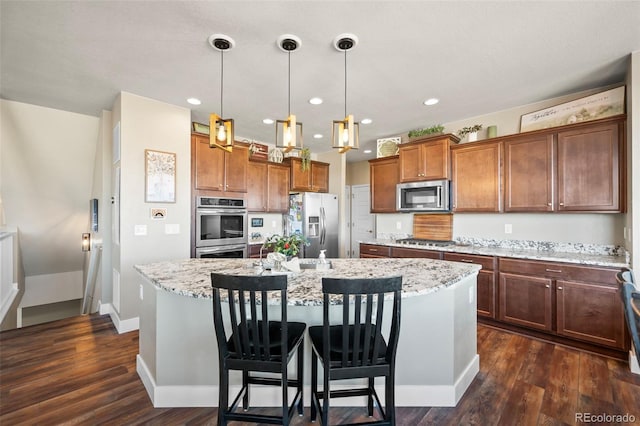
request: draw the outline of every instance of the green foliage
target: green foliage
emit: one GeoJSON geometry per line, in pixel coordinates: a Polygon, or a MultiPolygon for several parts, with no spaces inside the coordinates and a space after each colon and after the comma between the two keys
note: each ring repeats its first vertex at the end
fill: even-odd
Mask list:
{"type": "Polygon", "coordinates": [[[458,136],[462,138],[463,137],[470,133],[473,133],[478,131],[482,129],[482,125],[481,124],[477,124],[470,127],[464,127],[457,132],[458,136]]]}
{"type": "Polygon", "coordinates": [[[275,234],[268,238],[264,245],[267,248],[273,248],[274,252],[278,252],[283,254],[286,256],[296,256],[301,248],[303,244],[308,246],[309,244],[308,240],[301,234],[293,234],[292,236],[286,237],[275,234]]]}
{"type": "Polygon", "coordinates": [[[432,134],[442,133],[445,127],[439,124],[427,128],[415,129],[408,132],[408,136],[411,137],[415,137],[427,135],[432,134]]]}
{"type": "Polygon", "coordinates": [[[311,159],[311,153],[309,148],[303,148],[300,153],[301,163],[301,170],[304,171],[308,170],[309,168],[310,163],[311,159]]]}

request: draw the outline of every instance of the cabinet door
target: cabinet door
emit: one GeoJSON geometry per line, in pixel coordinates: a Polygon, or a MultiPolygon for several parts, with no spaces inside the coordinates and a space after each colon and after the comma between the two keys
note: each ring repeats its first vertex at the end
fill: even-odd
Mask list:
{"type": "Polygon", "coordinates": [[[225,190],[235,192],[247,192],[247,172],[249,153],[248,148],[244,146],[234,145],[232,153],[226,153],[225,158],[225,190]]]}
{"type": "Polygon", "coordinates": [[[540,135],[523,139],[504,142],[505,170],[505,203],[504,210],[508,212],[529,211],[553,211],[554,169],[553,135],[540,135]]]}
{"type": "Polygon", "coordinates": [[[500,310],[499,317],[502,321],[540,330],[552,331],[552,279],[504,273],[500,273],[500,310]]]}
{"type": "Polygon", "coordinates": [[[410,182],[423,180],[424,170],[424,162],[421,153],[421,147],[420,143],[415,145],[401,146],[399,152],[400,182],[410,182]]]}
{"type": "Polygon", "coordinates": [[[371,213],[391,213],[396,212],[396,186],[398,182],[399,173],[398,166],[398,156],[385,158],[374,160],[370,160],[370,171],[371,213]]]}
{"type": "Polygon", "coordinates": [[[390,247],[360,243],[360,258],[386,258],[390,257],[390,247]]]}
{"type": "Polygon", "coordinates": [[[557,308],[557,332],[561,335],[621,349],[625,348],[625,332],[624,316],[619,291],[617,287],[558,280],[556,284],[557,308]]]}
{"type": "Polygon", "coordinates": [[[480,270],[477,279],[477,313],[478,315],[490,318],[496,318],[496,284],[495,273],[491,271],[480,270]]]}
{"type": "Polygon", "coordinates": [[[193,148],[195,152],[193,165],[194,169],[195,189],[202,190],[224,191],[225,167],[225,151],[218,148],[210,148],[208,136],[193,135],[194,141],[193,148]]]}
{"type": "Polygon", "coordinates": [[[500,174],[501,154],[501,147],[500,143],[483,142],[469,146],[464,145],[452,148],[451,154],[452,162],[453,212],[501,212],[501,178],[500,174]]]}
{"type": "Polygon", "coordinates": [[[328,192],[329,188],[329,164],[319,162],[311,161],[311,185],[312,191],[317,192],[328,192]]]}
{"type": "Polygon", "coordinates": [[[443,139],[443,140],[423,144],[421,155],[424,160],[424,180],[449,179],[449,162],[450,156],[449,139],[443,139]]]}
{"type": "Polygon", "coordinates": [[[620,147],[618,123],[586,126],[579,129],[558,133],[558,211],[620,211],[620,147]]]}
{"type": "Polygon", "coordinates": [[[291,157],[290,160],[290,189],[293,191],[311,191],[311,174],[310,167],[303,171],[302,166],[301,160],[299,158],[291,157]]]}
{"type": "Polygon", "coordinates": [[[284,213],[288,212],[289,206],[289,167],[278,164],[269,164],[267,174],[267,211],[272,212],[280,212],[284,213]]]}
{"type": "Polygon", "coordinates": [[[247,168],[247,207],[249,212],[263,212],[267,211],[267,164],[258,162],[250,161],[247,168]]]}

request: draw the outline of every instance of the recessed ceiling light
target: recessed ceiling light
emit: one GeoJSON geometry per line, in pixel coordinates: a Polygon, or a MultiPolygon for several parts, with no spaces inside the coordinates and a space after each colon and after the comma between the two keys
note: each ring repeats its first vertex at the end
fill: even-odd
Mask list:
{"type": "Polygon", "coordinates": [[[439,99],[435,98],[430,98],[424,101],[424,105],[431,106],[437,104],[439,101],[439,99]]]}
{"type": "Polygon", "coordinates": [[[309,103],[313,104],[314,105],[319,105],[323,103],[323,100],[321,98],[317,97],[312,97],[314,98],[309,99],[309,103]]]}
{"type": "Polygon", "coordinates": [[[200,105],[201,103],[201,101],[199,99],[191,97],[193,98],[187,98],[187,102],[192,105],[200,105]]]}
{"type": "Polygon", "coordinates": [[[360,121],[360,123],[367,125],[365,124],[370,124],[372,123],[372,119],[368,118],[365,118],[360,121]]]}
{"type": "Polygon", "coordinates": [[[274,120],[269,118],[265,118],[264,120],[263,118],[263,123],[266,124],[273,124],[274,122],[274,120]]]}
{"type": "Polygon", "coordinates": [[[323,138],[323,135],[321,134],[314,134],[313,137],[315,139],[319,139],[323,138]]]}
{"type": "Polygon", "coordinates": [[[373,151],[369,149],[362,151],[366,154],[369,154],[373,151]]]}

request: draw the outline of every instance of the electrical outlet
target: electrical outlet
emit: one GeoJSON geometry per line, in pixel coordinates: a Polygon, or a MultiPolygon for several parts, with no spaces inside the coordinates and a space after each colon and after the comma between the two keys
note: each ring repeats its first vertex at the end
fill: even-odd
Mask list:
{"type": "Polygon", "coordinates": [[[143,236],[147,235],[147,226],[145,225],[135,225],[134,228],[134,235],[137,236],[143,236]]]}
{"type": "Polygon", "coordinates": [[[272,220],[272,224],[271,226],[272,228],[276,228],[276,220],[272,220]]]}
{"type": "Polygon", "coordinates": [[[401,221],[397,221],[396,224],[396,226],[397,230],[401,230],[402,228],[402,223],[401,221]]]}
{"type": "Polygon", "coordinates": [[[474,302],[474,298],[475,294],[474,287],[470,287],[469,290],[469,304],[473,304],[474,302]]]}
{"type": "Polygon", "coordinates": [[[143,286],[141,283],[139,286],[139,296],[140,300],[143,300],[143,286]]]}
{"type": "Polygon", "coordinates": [[[623,239],[626,240],[627,240],[628,233],[627,232],[627,227],[625,227],[627,226],[623,227],[623,239]]]}
{"type": "Polygon", "coordinates": [[[505,234],[512,234],[512,224],[505,224],[504,230],[505,234]]]}

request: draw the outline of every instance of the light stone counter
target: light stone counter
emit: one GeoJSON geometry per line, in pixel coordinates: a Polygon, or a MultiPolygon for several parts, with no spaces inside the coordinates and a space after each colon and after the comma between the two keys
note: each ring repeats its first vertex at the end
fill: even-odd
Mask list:
{"type": "Polygon", "coordinates": [[[465,240],[457,244],[443,247],[396,243],[394,239],[374,239],[360,242],[365,243],[387,246],[457,253],[504,257],[532,260],[536,260],[579,264],[583,265],[600,266],[618,268],[630,265],[625,250],[617,246],[601,246],[586,244],[563,244],[544,242],[518,241],[480,241],[481,245],[475,244],[472,239],[465,240]]]}
{"type": "MultiPolygon", "coordinates": [[[[424,259],[330,259],[334,269],[327,271],[304,269],[298,274],[288,274],[288,320],[305,322],[309,326],[322,324],[322,303],[321,282],[322,276],[341,277],[380,277],[403,275],[403,292],[400,335],[396,365],[396,406],[455,406],[479,370],[476,336],[476,280],[480,265],[424,259]]],[[[210,275],[212,271],[243,274],[255,274],[252,259],[213,260],[209,259],[186,259],[134,266],[140,274],[140,352],[137,358],[137,371],[155,407],[177,407],[216,406],[218,398],[218,371],[217,348],[213,324],[210,275]]],[[[277,388],[253,387],[251,393],[251,406],[280,406],[280,394],[277,388]]],[[[305,403],[309,406],[310,360],[310,343],[305,338],[305,403]]],[[[341,318],[341,306],[330,306],[330,318],[341,318]]],[[[349,399],[334,401],[339,404],[354,405],[367,404],[349,399]]],[[[239,389],[240,378],[232,375],[231,390],[239,389]]],[[[382,326],[388,328],[389,318],[384,318],[382,326]]],[[[380,394],[384,387],[377,386],[380,394]]],[[[280,309],[275,305],[269,309],[280,309]]]]}

